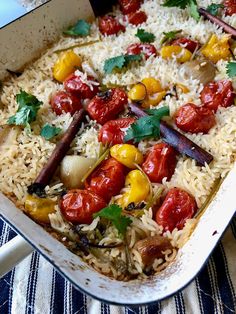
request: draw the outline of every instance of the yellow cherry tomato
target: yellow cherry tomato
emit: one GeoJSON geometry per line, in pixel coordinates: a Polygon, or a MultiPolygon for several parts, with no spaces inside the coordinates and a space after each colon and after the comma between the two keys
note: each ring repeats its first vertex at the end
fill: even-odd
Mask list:
{"type": "Polygon", "coordinates": [[[145,85],[141,83],[137,83],[139,84],[134,85],[130,90],[128,93],[128,96],[130,100],[135,101],[143,101],[141,100],[145,99],[147,92],[145,85]]]}
{"type": "Polygon", "coordinates": [[[63,53],[62,53],[59,58],[56,62],[53,69],[53,75],[56,80],[60,82],[62,82],[71,74],[76,70],[76,68],[81,66],[81,58],[76,54],[72,51],[67,51],[63,53]]]}
{"type": "Polygon", "coordinates": [[[214,34],[213,34],[205,46],[202,48],[201,53],[207,58],[211,61],[215,63],[222,59],[227,59],[230,55],[230,48],[229,43],[230,35],[224,35],[220,38],[219,38],[214,34]]]}
{"type": "Polygon", "coordinates": [[[180,89],[182,89],[180,90],[184,93],[188,93],[190,91],[189,88],[182,84],[178,83],[177,85],[176,83],[176,87],[180,89]]]}
{"type": "Polygon", "coordinates": [[[166,94],[166,91],[161,91],[161,92],[148,96],[142,104],[142,107],[145,108],[149,108],[151,106],[155,106],[157,105],[162,101],[166,94]]]}
{"type": "Polygon", "coordinates": [[[141,152],[133,145],[127,144],[118,144],[111,147],[110,152],[111,156],[121,163],[122,164],[129,168],[134,169],[135,169],[135,164],[141,164],[143,161],[143,156],[141,152]]]}
{"type": "Polygon", "coordinates": [[[148,77],[150,78],[144,78],[142,81],[142,82],[145,86],[148,94],[151,95],[162,91],[162,87],[160,81],[152,77],[148,77]]]}
{"type": "Polygon", "coordinates": [[[160,54],[162,58],[167,60],[172,58],[175,57],[179,63],[183,63],[188,61],[191,59],[192,55],[192,53],[188,50],[182,47],[173,45],[171,47],[171,45],[169,46],[163,46],[161,49],[160,54]]]}
{"type": "Polygon", "coordinates": [[[56,203],[50,199],[45,198],[41,198],[31,195],[27,195],[25,202],[25,210],[28,215],[35,220],[41,223],[47,224],[50,222],[49,219],[48,215],[55,212],[55,207],[56,203]]]}

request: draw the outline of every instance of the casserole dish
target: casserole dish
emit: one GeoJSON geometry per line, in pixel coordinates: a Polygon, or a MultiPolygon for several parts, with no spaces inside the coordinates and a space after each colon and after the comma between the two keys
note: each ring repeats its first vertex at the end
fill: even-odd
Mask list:
{"type": "MultiPolygon", "coordinates": [[[[223,184],[218,195],[203,216],[195,231],[191,238],[181,251],[180,256],[163,272],[153,278],[144,281],[136,280],[128,283],[118,282],[103,276],[93,271],[78,258],[66,250],[62,245],[52,238],[41,228],[19,211],[3,196],[1,198],[2,204],[1,215],[10,223],[25,237],[43,254],[68,278],[79,288],[97,298],[102,295],[104,300],[108,302],[122,304],[141,304],[159,300],[172,294],[185,286],[196,274],[201,267],[227,225],[234,212],[232,188],[235,180],[234,171],[232,171],[223,184]],[[223,201],[227,207],[227,212],[222,219],[220,209],[220,205],[223,201]],[[199,247],[198,243],[206,243],[205,248],[199,247]],[[191,270],[186,266],[191,265],[191,270]],[[210,218],[214,216],[214,221],[210,218]]],[[[19,62],[15,61],[16,70],[27,61],[22,58],[19,62]]],[[[11,66],[7,59],[5,69],[11,66]]],[[[47,5],[48,10],[53,3],[53,1],[47,5]]],[[[35,53],[41,48],[36,46],[35,53]]],[[[26,55],[27,47],[26,48],[24,55],[26,55]]],[[[38,13],[35,10],[34,14],[38,13]]]]}

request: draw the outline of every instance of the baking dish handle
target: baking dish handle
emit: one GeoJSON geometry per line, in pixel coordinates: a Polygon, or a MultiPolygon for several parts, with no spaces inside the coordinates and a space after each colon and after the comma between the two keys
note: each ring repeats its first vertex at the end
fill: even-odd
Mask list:
{"type": "Polygon", "coordinates": [[[0,278],[8,272],[21,261],[31,253],[34,251],[33,247],[20,236],[18,235],[8,242],[1,247],[0,248],[0,278]]]}

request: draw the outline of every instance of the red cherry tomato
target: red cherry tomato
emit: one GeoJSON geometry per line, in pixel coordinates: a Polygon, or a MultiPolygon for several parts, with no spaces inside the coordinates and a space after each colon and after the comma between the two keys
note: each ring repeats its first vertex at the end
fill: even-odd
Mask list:
{"type": "Polygon", "coordinates": [[[208,108],[216,112],[219,107],[228,107],[232,105],[234,101],[235,94],[233,89],[232,82],[226,80],[222,80],[222,81],[215,82],[211,82],[204,86],[203,90],[201,92],[200,97],[203,105],[208,108]]]}
{"type": "Polygon", "coordinates": [[[146,173],[149,178],[151,182],[161,183],[163,178],[167,177],[167,180],[170,180],[175,170],[177,160],[176,159],[176,151],[170,146],[164,143],[160,143],[153,146],[147,154],[143,163],[142,166],[143,171],[146,173]]]}
{"type": "Polygon", "coordinates": [[[151,44],[141,44],[135,43],[137,44],[131,44],[127,49],[127,54],[132,55],[144,54],[144,55],[147,60],[150,56],[154,55],[155,57],[157,54],[157,52],[155,46],[151,44]]]}
{"type": "Polygon", "coordinates": [[[58,115],[60,115],[64,113],[68,113],[74,114],[74,113],[82,108],[81,99],[71,94],[64,91],[59,91],[54,94],[50,100],[50,104],[52,108],[53,111],[58,115]]]}
{"type": "Polygon", "coordinates": [[[119,33],[120,31],[124,32],[125,31],[125,27],[119,23],[115,18],[111,16],[107,15],[99,19],[99,28],[100,32],[104,35],[111,35],[119,33]]]}
{"type": "Polygon", "coordinates": [[[145,22],[146,22],[147,18],[147,16],[145,12],[143,11],[139,11],[137,12],[131,13],[127,15],[128,19],[128,21],[130,24],[137,25],[141,24],[145,22]]]}
{"type": "Polygon", "coordinates": [[[98,138],[99,142],[102,142],[104,145],[109,144],[111,145],[120,144],[124,142],[124,136],[125,134],[124,129],[128,128],[131,124],[135,122],[135,118],[119,118],[121,119],[113,120],[109,121],[104,124],[99,133],[98,138]]]}
{"type": "Polygon", "coordinates": [[[236,13],[236,1],[234,0],[226,0],[223,2],[225,15],[231,16],[236,13]]]}
{"type": "Polygon", "coordinates": [[[113,88],[105,92],[97,94],[89,103],[87,107],[87,110],[91,118],[95,120],[100,124],[102,124],[102,125],[108,121],[116,118],[118,114],[124,110],[125,103],[126,105],[128,101],[128,100],[126,92],[122,89],[117,88],[113,88]]]}
{"type": "Polygon", "coordinates": [[[84,224],[90,224],[93,219],[93,214],[97,212],[106,207],[106,202],[100,196],[95,193],[91,191],[75,189],[70,191],[61,198],[60,204],[60,208],[63,216],[69,221],[73,223],[84,224]]]}
{"type": "Polygon", "coordinates": [[[177,39],[172,42],[171,41],[171,45],[175,45],[180,46],[187,49],[191,52],[193,53],[199,45],[200,44],[196,41],[191,40],[187,38],[179,38],[177,39]]]}
{"type": "Polygon", "coordinates": [[[193,217],[197,210],[197,205],[194,197],[189,194],[185,191],[178,188],[172,188],[167,194],[163,203],[159,209],[157,210],[155,219],[157,223],[163,227],[165,231],[169,230],[171,233],[175,227],[179,230],[183,229],[184,226],[187,219],[189,219],[193,217]]]}
{"type": "Polygon", "coordinates": [[[190,103],[188,103],[180,108],[177,112],[175,119],[175,122],[178,127],[183,131],[193,133],[208,133],[208,132],[216,123],[215,116],[213,112],[209,109],[206,107],[199,107],[194,104],[190,103]]]}
{"type": "Polygon", "coordinates": [[[139,9],[141,5],[141,1],[139,0],[119,0],[120,8],[123,14],[127,14],[135,12],[139,9]]]}
{"type": "Polygon", "coordinates": [[[81,74],[77,75],[75,70],[75,73],[66,78],[64,82],[64,86],[67,91],[73,94],[82,98],[83,99],[90,99],[96,95],[98,93],[99,89],[99,84],[95,78],[91,76],[87,76],[87,79],[84,79],[81,74]]]}
{"type": "Polygon", "coordinates": [[[85,186],[89,191],[93,191],[108,202],[110,201],[111,197],[117,195],[123,187],[125,182],[125,167],[120,163],[113,158],[109,158],[102,163],[91,175],[86,181],[85,186]]]}

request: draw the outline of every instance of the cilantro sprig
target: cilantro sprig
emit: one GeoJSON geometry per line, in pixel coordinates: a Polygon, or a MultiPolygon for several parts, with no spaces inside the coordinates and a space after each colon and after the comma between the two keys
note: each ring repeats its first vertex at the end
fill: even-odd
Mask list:
{"type": "Polygon", "coordinates": [[[134,35],[139,38],[142,43],[150,43],[154,41],[155,39],[155,35],[149,32],[147,32],[143,29],[138,29],[136,34],[134,35]]]}
{"type": "Polygon", "coordinates": [[[206,10],[210,13],[215,16],[217,16],[219,12],[219,9],[224,8],[224,5],[223,4],[219,4],[213,3],[207,7],[206,10]]]}
{"type": "Polygon", "coordinates": [[[236,62],[234,61],[230,62],[228,62],[226,66],[226,72],[229,78],[232,78],[236,76],[236,62]]]}
{"type": "Polygon", "coordinates": [[[198,8],[196,0],[166,0],[163,5],[165,7],[179,7],[180,9],[184,9],[189,8],[190,14],[197,22],[200,18],[200,15],[198,11],[198,8]]]}
{"type": "Polygon", "coordinates": [[[168,105],[158,109],[150,109],[145,111],[149,114],[149,115],[139,118],[135,123],[131,124],[127,131],[125,136],[124,139],[126,142],[132,140],[135,142],[139,142],[144,139],[153,138],[159,138],[160,136],[160,122],[163,117],[169,115],[169,109],[168,105]]]}
{"type": "Polygon", "coordinates": [[[174,30],[176,31],[164,32],[163,33],[164,37],[162,38],[161,43],[162,44],[166,43],[165,42],[174,40],[177,37],[175,36],[183,31],[181,30],[174,30]]]}
{"type": "Polygon", "coordinates": [[[115,57],[105,60],[104,67],[104,71],[106,74],[110,74],[116,69],[121,69],[127,66],[128,66],[129,63],[134,61],[138,61],[142,60],[142,55],[122,55],[115,57]]]}
{"type": "Polygon", "coordinates": [[[81,19],[77,21],[77,23],[73,26],[69,27],[68,29],[64,31],[64,34],[72,36],[79,36],[84,37],[90,34],[91,25],[84,20],[82,19],[81,19]]]}
{"type": "Polygon", "coordinates": [[[25,127],[29,132],[30,130],[30,123],[36,120],[37,113],[39,109],[42,104],[42,102],[40,101],[33,95],[21,90],[19,94],[16,95],[16,101],[18,105],[18,108],[16,114],[10,117],[7,122],[8,124],[21,125],[25,127]]]}
{"type": "Polygon", "coordinates": [[[111,221],[118,231],[119,235],[124,236],[126,232],[127,228],[132,222],[132,221],[130,218],[123,215],[122,214],[122,208],[119,206],[115,204],[111,204],[110,206],[104,208],[98,212],[93,215],[94,218],[99,217],[106,218],[106,219],[111,221]]]}
{"type": "Polygon", "coordinates": [[[51,139],[55,136],[59,134],[61,132],[61,128],[58,128],[54,126],[49,124],[45,124],[41,130],[41,131],[40,135],[46,139],[46,140],[50,140],[51,139]]]}

